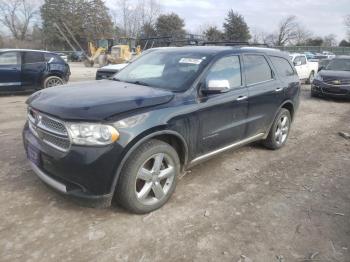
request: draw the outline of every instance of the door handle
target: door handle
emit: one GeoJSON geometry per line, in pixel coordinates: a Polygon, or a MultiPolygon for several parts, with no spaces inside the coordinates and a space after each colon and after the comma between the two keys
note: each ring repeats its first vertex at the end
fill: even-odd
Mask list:
{"type": "Polygon", "coordinates": [[[236,100],[236,101],[240,101],[244,100],[248,98],[248,96],[239,96],[236,100]]]}
{"type": "Polygon", "coordinates": [[[275,91],[278,92],[282,91],[284,89],[281,87],[277,88],[276,87],[275,91]]]}

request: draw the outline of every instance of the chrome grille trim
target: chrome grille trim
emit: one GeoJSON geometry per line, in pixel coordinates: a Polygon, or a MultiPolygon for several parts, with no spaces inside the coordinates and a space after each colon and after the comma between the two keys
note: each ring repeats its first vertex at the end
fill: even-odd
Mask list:
{"type": "Polygon", "coordinates": [[[71,144],[70,137],[69,136],[64,122],[60,120],[47,115],[29,108],[28,109],[29,130],[39,139],[48,145],[62,152],[66,152],[70,150],[71,144]]]}

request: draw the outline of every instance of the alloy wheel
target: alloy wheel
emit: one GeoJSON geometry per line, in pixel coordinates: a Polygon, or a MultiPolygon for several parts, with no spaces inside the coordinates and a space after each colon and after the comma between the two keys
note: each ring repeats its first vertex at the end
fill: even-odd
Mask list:
{"type": "Polygon", "coordinates": [[[286,140],[288,135],[290,123],[288,116],[284,115],[283,114],[278,122],[275,133],[275,140],[278,145],[279,145],[283,144],[286,140]]]}
{"type": "Polygon", "coordinates": [[[51,87],[61,85],[63,84],[61,80],[57,78],[51,78],[53,79],[49,79],[47,83],[47,87],[51,87]]]}
{"type": "Polygon", "coordinates": [[[151,205],[155,204],[160,201],[165,197],[166,197],[171,188],[171,187],[174,182],[176,172],[173,161],[170,156],[164,153],[157,153],[145,161],[141,166],[138,171],[136,179],[135,192],[138,200],[142,203],[146,205],[151,205]]]}

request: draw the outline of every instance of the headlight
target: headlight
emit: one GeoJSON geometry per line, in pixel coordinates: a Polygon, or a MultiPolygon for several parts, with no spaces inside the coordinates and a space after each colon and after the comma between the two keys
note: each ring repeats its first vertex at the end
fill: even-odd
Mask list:
{"type": "Polygon", "coordinates": [[[316,74],[315,78],[314,79],[319,81],[323,81],[323,79],[321,75],[320,74],[316,74]]]}
{"type": "Polygon", "coordinates": [[[114,142],[119,139],[119,134],[117,130],[113,126],[101,124],[85,123],[66,123],[68,131],[72,140],[72,144],[83,145],[106,145],[110,144],[114,142]]]}

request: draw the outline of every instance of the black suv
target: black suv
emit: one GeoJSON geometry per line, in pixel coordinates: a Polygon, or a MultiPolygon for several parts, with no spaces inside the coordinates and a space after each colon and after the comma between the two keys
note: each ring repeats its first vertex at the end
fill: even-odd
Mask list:
{"type": "Polygon", "coordinates": [[[181,172],[223,151],[241,146],[248,143],[261,140],[265,146],[271,149],[281,148],[287,140],[291,124],[299,103],[300,84],[297,74],[289,59],[288,55],[276,50],[264,48],[207,46],[198,47],[163,48],[144,55],[130,64],[114,76],[114,81],[107,80],[70,84],[70,88],[56,87],[37,92],[28,99],[28,119],[23,132],[24,144],[32,169],[45,182],[57,190],[78,199],[87,199],[95,205],[109,206],[114,195],[119,203],[132,212],[141,213],[149,212],[162,206],[170,197],[174,191],[177,178],[181,172]]]}
{"type": "Polygon", "coordinates": [[[67,63],[57,54],[44,51],[21,49],[0,49],[0,91],[12,92],[46,88],[66,83],[69,79],[70,73],[70,69],[67,63]]]}

